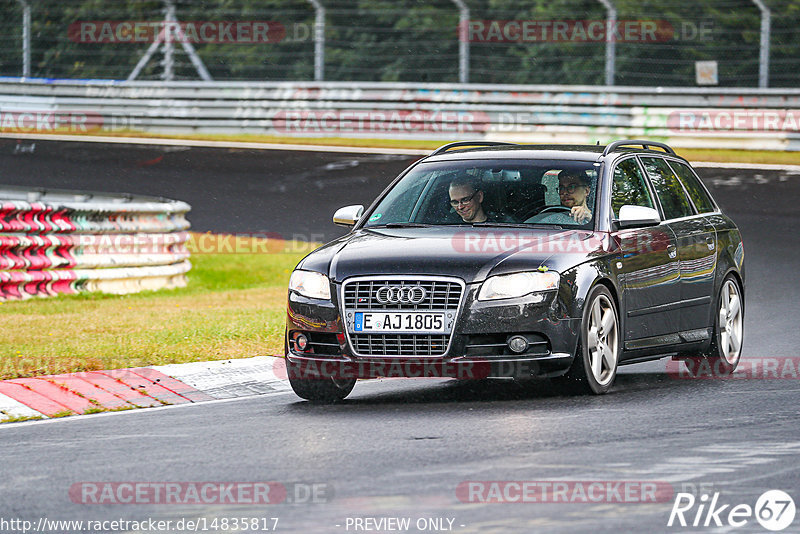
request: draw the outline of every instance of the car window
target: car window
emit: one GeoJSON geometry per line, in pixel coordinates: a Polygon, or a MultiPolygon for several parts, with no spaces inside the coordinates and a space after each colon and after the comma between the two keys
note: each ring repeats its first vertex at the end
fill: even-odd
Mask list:
{"type": "Polygon", "coordinates": [[[423,190],[428,186],[430,180],[424,176],[411,176],[406,182],[404,188],[393,188],[381,204],[381,209],[374,211],[369,220],[374,221],[378,224],[387,221],[406,221],[410,220],[411,216],[423,190]]]}
{"type": "Polygon", "coordinates": [[[593,226],[595,192],[597,184],[597,169],[592,162],[552,160],[533,161],[528,160],[468,160],[464,161],[422,162],[396,184],[369,214],[364,227],[368,228],[388,224],[414,224],[437,225],[471,224],[476,222],[514,224],[543,224],[588,227],[593,226]],[[560,177],[567,177],[572,175],[572,181],[581,185],[566,187],[563,194],[559,192],[560,177]],[[465,218],[466,206],[476,210],[480,209],[484,215],[473,220],[465,218]],[[571,216],[571,206],[576,204],[586,207],[583,217],[571,216]]]}
{"type": "Polygon", "coordinates": [[[619,209],[624,205],[633,205],[654,208],[654,203],[640,168],[635,159],[629,158],[619,163],[615,168],[613,173],[612,196],[612,206],[613,214],[616,219],[619,215],[619,209]]]}
{"type": "Polygon", "coordinates": [[[648,157],[642,157],[641,160],[645,170],[656,192],[664,212],[665,220],[683,217],[694,214],[691,204],[681,183],[664,160],[660,158],[648,157]]]}
{"type": "Polygon", "coordinates": [[[716,211],[714,204],[707,192],[689,166],[679,162],[670,160],[669,164],[673,169],[680,179],[697,209],[701,213],[706,213],[716,211]]]}

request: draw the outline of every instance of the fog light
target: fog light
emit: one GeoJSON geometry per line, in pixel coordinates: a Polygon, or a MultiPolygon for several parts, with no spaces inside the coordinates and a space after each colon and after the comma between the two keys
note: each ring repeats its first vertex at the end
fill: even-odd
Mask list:
{"type": "Polygon", "coordinates": [[[298,351],[305,351],[308,345],[308,339],[306,335],[302,334],[298,334],[295,338],[295,345],[298,351]]]}
{"type": "Polygon", "coordinates": [[[508,346],[511,351],[518,354],[526,351],[528,347],[528,342],[526,338],[522,336],[517,335],[509,339],[507,343],[508,346]]]}

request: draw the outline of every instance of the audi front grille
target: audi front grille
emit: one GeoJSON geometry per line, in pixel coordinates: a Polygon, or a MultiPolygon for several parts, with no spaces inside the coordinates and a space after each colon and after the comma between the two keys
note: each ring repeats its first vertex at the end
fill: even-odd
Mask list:
{"type": "Polygon", "coordinates": [[[377,356],[440,357],[447,353],[464,292],[465,285],[463,281],[455,278],[427,276],[410,277],[406,276],[385,276],[381,277],[360,277],[346,280],[343,284],[341,291],[347,338],[356,356],[377,356]],[[416,312],[415,318],[422,323],[420,315],[436,316],[442,319],[442,329],[438,331],[423,331],[417,332],[397,331],[365,332],[356,330],[357,315],[369,314],[378,317],[385,315],[396,317],[407,312],[416,312]]]}

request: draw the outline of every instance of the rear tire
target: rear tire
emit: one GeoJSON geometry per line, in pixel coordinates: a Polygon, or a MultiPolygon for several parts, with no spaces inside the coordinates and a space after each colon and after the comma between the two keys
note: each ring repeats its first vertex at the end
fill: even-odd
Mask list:
{"type": "Polygon", "coordinates": [[[559,380],[563,384],[575,392],[583,394],[606,394],[612,386],[616,375],[620,350],[620,331],[618,313],[612,295],[604,285],[597,285],[591,291],[586,300],[583,316],[580,339],[572,365],[566,375],[559,380]]]}
{"type": "Polygon", "coordinates": [[[744,312],[744,304],[738,282],[732,275],[728,275],[722,283],[716,304],[716,312],[714,318],[714,329],[709,351],[688,355],[685,364],[691,375],[696,377],[725,376],[732,374],[740,361],[743,340],[744,312]]]}

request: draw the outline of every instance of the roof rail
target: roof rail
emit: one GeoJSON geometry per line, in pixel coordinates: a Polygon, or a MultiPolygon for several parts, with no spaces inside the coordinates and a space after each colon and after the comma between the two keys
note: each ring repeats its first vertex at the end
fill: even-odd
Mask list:
{"type": "Polygon", "coordinates": [[[436,149],[430,156],[438,155],[452,148],[468,146],[495,146],[512,145],[516,145],[516,143],[503,142],[497,141],[460,141],[447,144],[436,149]]]}
{"type": "Polygon", "coordinates": [[[660,147],[670,154],[675,154],[675,151],[670,147],[667,144],[653,141],[637,140],[619,140],[613,142],[605,147],[602,155],[605,156],[622,146],[639,145],[644,149],[649,149],[650,146],[660,147]]]}

